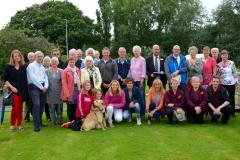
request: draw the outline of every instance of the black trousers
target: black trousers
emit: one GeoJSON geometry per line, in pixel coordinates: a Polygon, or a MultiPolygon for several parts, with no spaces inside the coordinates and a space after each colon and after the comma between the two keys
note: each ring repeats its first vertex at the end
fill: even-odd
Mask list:
{"type": "Polygon", "coordinates": [[[168,123],[171,123],[169,124],[173,123],[173,113],[174,113],[172,108],[167,107],[165,111],[166,114],[168,118],[168,123]]]}
{"type": "Polygon", "coordinates": [[[235,115],[235,85],[222,85],[224,88],[225,86],[225,88],[228,92],[230,100],[230,105],[232,106],[233,110],[233,115],[235,115]]]}
{"type": "Polygon", "coordinates": [[[67,113],[69,120],[69,121],[76,120],[76,116],[75,115],[77,107],[77,104],[67,104],[67,113]]]}
{"type": "Polygon", "coordinates": [[[46,119],[50,119],[49,107],[48,103],[45,103],[45,109],[44,107],[46,117],[48,118],[46,119]]]}
{"type": "Polygon", "coordinates": [[[29,95],[28,100],[26,100],[26,107],[27,105],[26,109],[25,107],[26,111],[25,115],[24,120],[30,121],[30,113],[32,116],[32,99],[30,97],[29,95]]]}
{"type": "Polygon", "coordinates": [[[69,126],[68,128],[72,129],[74,131],[80,131],[82,123],[81,118],[76,118],[75,123],[74,123],[70,125],[69,126]]]}
{"type": "Polygon", "coordinates": [[[232,115],[233,109],[231,106],[232,105],[227,105],[229,106],[226,106],[220,110],[222,114],[223,115],[214,115],[213,112],[210,112],[211,118],[212,118],[212,122],[217,122],[220,117],[221,117],[221,122],[223,123],[227,123],[230,118],[231,113],[232,115]]]}
{"type": "Polygon", "coordinates": [[[205,112],[201,111],[200,114],[196,114],[195,110],[191,110],[190,112],[188,111],[187,115],[187,119],[189,123],[193,123],[202,124],[203,123],[203,119],[204,113],[205,112]]]}

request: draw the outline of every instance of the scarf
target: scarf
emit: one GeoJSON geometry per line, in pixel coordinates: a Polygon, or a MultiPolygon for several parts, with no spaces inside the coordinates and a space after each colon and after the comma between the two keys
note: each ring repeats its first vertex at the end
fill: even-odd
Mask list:
{"type": "Polygon", "coordinates": [[[78,90],[80,90],[80,79],[77,73],[77,67],[75,66],[74,68],[68,67],[68,69],[72,71],[74,80],[74,84],[77,84],[78,90]]]}

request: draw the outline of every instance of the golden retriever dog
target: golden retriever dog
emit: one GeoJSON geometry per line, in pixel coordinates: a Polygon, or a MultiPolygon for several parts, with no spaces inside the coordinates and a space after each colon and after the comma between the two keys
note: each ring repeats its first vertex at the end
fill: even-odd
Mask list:
{"type": "Polygon", "coordinates": [[[95,100],[91,111],[87,116],[84,121],[81,127],[81,130],[89,131],[93,129],[100,129],[100,128],[104,130],[104,129],[108,127],[106,127],[106,123],[105,119],[103,115],[105,111],[105,106],[104,108],[103,101],[101,100],[95,100]]]}

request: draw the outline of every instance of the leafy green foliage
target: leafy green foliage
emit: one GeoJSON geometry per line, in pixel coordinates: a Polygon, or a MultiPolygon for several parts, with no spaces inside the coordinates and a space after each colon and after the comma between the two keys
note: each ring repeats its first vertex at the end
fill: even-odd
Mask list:
{"type": "Polygon", "coordinates": [[[44,53],[46,54],[50,53],[51,49],[53,49],[55,46],[53,44],[49,43],[47,39],[41,36],[42,37],[28,37],[24,32],[24,31],[15,30],[5,29],[0,32],[0,49],[1,47],[0,54],[0,75],[2,75],[3,69],[5,65],[9,62],[10,55],[12,50],[16,49],[20,50],[22,54],[26,57],[28,52],[34,52],[38,50],[40,50],[44,53]]]}
{"type": "Polygon", "coordinates": [[[98,44],[99,38],[96,32],[96,27],[91,19],[83,15],[82,11],[79,10],[76,6],[71,3],[67,1],[62,2],[60,1],[48,1],[40,5],[38,4],[34,5],[22,11],[18,11],[15,16],[11,18],[11,22],[9,23],[8,28],[19,29],[23,29],[27,28],[31,31],[30,36],[43,36],[49,39],[50,42],[59,45],[63,49],[65,49],[65,26],[67,20],[68,28],[68,34],[69,48],[81,48],[85,45],[86,46],[94,46],[98,44]]]}

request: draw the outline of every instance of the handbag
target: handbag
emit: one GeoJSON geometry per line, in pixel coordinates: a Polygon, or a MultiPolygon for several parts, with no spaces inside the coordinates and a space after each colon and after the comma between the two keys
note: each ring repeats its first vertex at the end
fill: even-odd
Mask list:
{"type": "Polygon", "coordinates": [[[13,103],[13,98],[12,91],[7,91],[3,93],[3,104],[6,106],[14,104],[13,103]]]}

